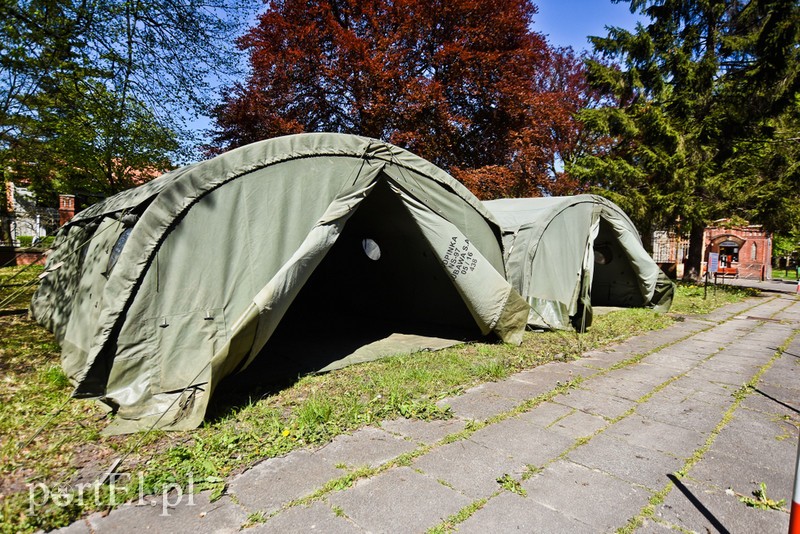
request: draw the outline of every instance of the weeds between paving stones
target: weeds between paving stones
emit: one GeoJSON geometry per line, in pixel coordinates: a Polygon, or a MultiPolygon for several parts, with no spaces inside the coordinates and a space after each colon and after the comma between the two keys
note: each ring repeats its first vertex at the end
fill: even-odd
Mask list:
{"type": "MultiPolygon", "coordinates": [[[[158,493],[164,485],[175,484],[185,487],[191,479],[195,491],[211,489],[217,497],[225,490],[225,480],[261,459],[283,455],[297,448],[326,443],[338,435],[389,418],[446,419],[452,414],[436,404],[440,399],[453,396],[481,382],[500,379],[518,371],[558,359],[579,357],[574,333],[527,333],[521,347],[476,343],[437,352],[395,357],[323,375],[307,376],[279,391],[250,391],[246,396],[216,399],[216,415],[195,431],[180,433],[151,432],[127,460],[124,469],[136,483],[118,490],[115,503],[137,498],[139,493],[158,493]]],[[[141,435],[108,437],[99,435],[111,415],[87,400],[68,400],[71,389],[58,364],[60,351],[51,334],[23,316],[0,317],[0,372],[5,386],[0,391],[0,436],[0,532],[27,532],[64,526],[86,514],[112,505],[107,487],[99,490],[99,499],[77,500],[76,485],[95,482],[141,435]],[[43,491],[64,491],[63,500],[73,499],[68,506],[57,506],[51,500],[30,512],[30,487],[37,485],[36,502],[43,500],[43,491]],[[30,440],[28,445],[20,449],[18,443],[30,440]]],[[[624,338],[666,327],[674,321],[673,316],[633,309],[598,317],[589,332],[580,335],[582,347],[587,351],[624,338]]],[[[357,473],[337,482],[345,486],[368,473],[357,473]]],[[[679,288],[676,304],[688,297],[684,288],[679,288]]],[[[716,304],[721,304],[726,292],[718,291],[716,304]]],[[[10,272],[0,269],[0,281],[10,272]]],[[[0,286],[0,299],[8,291],[0,286]]],[[[731,294],[732,301],[745,295],[731,294]]]]}
{"type": "Polygon", "coordinates": [[[527,496],[527,492],[522,486],[520,482],[509,475],[505,474],[498,478],[497,482],[501,487],[507,491],[517,494],[524,497],[527,496]]]}
{"type": "Polygon", "coordinates": [[[729,495],[734,495],[743,503],[750,507],[757,508],[763,510],[776,510],[788,512],[784,506],[787,500],[783,499],[776,501],[767,496],[766,484],[762,481],[758,488],[752,492],[752,497],[740,494],[729,488],[725,491],[729,495]]]}

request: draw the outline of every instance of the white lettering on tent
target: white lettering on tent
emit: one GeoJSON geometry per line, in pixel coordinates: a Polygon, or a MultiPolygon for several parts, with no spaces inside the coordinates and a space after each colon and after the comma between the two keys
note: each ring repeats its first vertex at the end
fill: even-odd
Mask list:
{"type": "Polygon", "coordinates": [[[459,277],[475,270],[478,261],[475,253],[468,239],[452,236],[450,240],[447,250],[443,258],[443,262],[446,269],[454,280],[459,277]]]}

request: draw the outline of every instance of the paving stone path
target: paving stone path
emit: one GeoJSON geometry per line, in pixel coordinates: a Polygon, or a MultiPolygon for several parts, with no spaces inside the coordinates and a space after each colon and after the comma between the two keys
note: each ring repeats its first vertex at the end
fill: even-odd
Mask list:
{"type": "Polygon", "coordinates": [[[336,533],[448,531],[467,532],[613,532],[623,528],[636,533],[682,532],[787,532],[800,419],[800,302],[795,296],[773,294],[747,300],[622,343],[571,362],[546,364],[501,381],[484,384],[441,402],[451,406],[456,418],[446,421],[393,420],[340,437],[318,450],[298,450],[284,457],[265,460],[230,480],[227,494],[213,503],[206,491],[166,509],[158,498],[150,505],[124,505],[104,517],[98,513],[68,527],[63,532],[237,532],[259,533],[314,532],[336,533]],[[741,501],[763,483],[771,500],[787,499],[783,510],[760,510],[741,501]],[[347,485],[348,476],[357,471],[362,477],[347,485]]]}

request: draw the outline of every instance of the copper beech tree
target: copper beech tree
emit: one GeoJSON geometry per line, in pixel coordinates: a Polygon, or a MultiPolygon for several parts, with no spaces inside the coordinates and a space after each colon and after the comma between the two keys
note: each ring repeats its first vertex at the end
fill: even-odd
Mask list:
{"type": "Polygon", "coordinates": [[[561,162],[579,148],[580,127],[571,116],[586,103],[581,60],[569,50],[552,50],[541,35],[531,30],[537,8],[528,0],[280,0],[271,2],[252,29],[237,42],[249,55],[251,73],[245,82],[228,88],[214,113],[216,127],[213,150],[220,151],[277,135],[316,131],[343,132],[380,138],[408,149],[446,169],[483,198],[565,193],[576,187],[561,171],[561,162]]]}

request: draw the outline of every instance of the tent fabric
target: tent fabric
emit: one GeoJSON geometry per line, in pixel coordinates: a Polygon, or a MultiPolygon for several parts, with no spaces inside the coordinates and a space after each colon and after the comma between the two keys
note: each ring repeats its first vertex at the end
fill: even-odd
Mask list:
{"type": "Polygon", "coordinates": [[[500,223],[503,231],[505,269],[510,282],[531,306],[528,322],[531,327],[566,330],[576,328],[580,330],[591,324],[592,306],[647,307],[666,312],[671,304],[675,286],[655,263],[645,250],[635,226],[623,211],[614,203],[598,195],[577,195],[569,197],[552,197],[492,200],[483,203],[500,223]]]}
{"type": "Polygon", "coordinates": [[[224,377],[243,372],[265,372],[290,360],[302,360],[319,326],[355,338],[376,333],[360,345],[333,351],[338,359],[318,362],[317,371],[381,356],[399,346],[415,350],[425,347],[424,336],[437,347],[446,339],[472,339],[492,332],[507,342],[520,343],[529,307],[505,279],[500,228],[485,207],[458,182],[434,165],[402,149],[374,139],[340,134],[300,134],[255,143],[164,175],[140,187],[120,193],[81,212],[60,231],[45,268],[46,274],[30,305],[33,316],[54,333],[62,348],[62,367],[76,386],[75,396],[96,397],[118,411],[110,432],[133,432],[153,425],[167,429],[193,429],[203,420],[211,394],[224,377]],[[375,341],[383,337],[400,341],[377,351],[375,341]]]}

